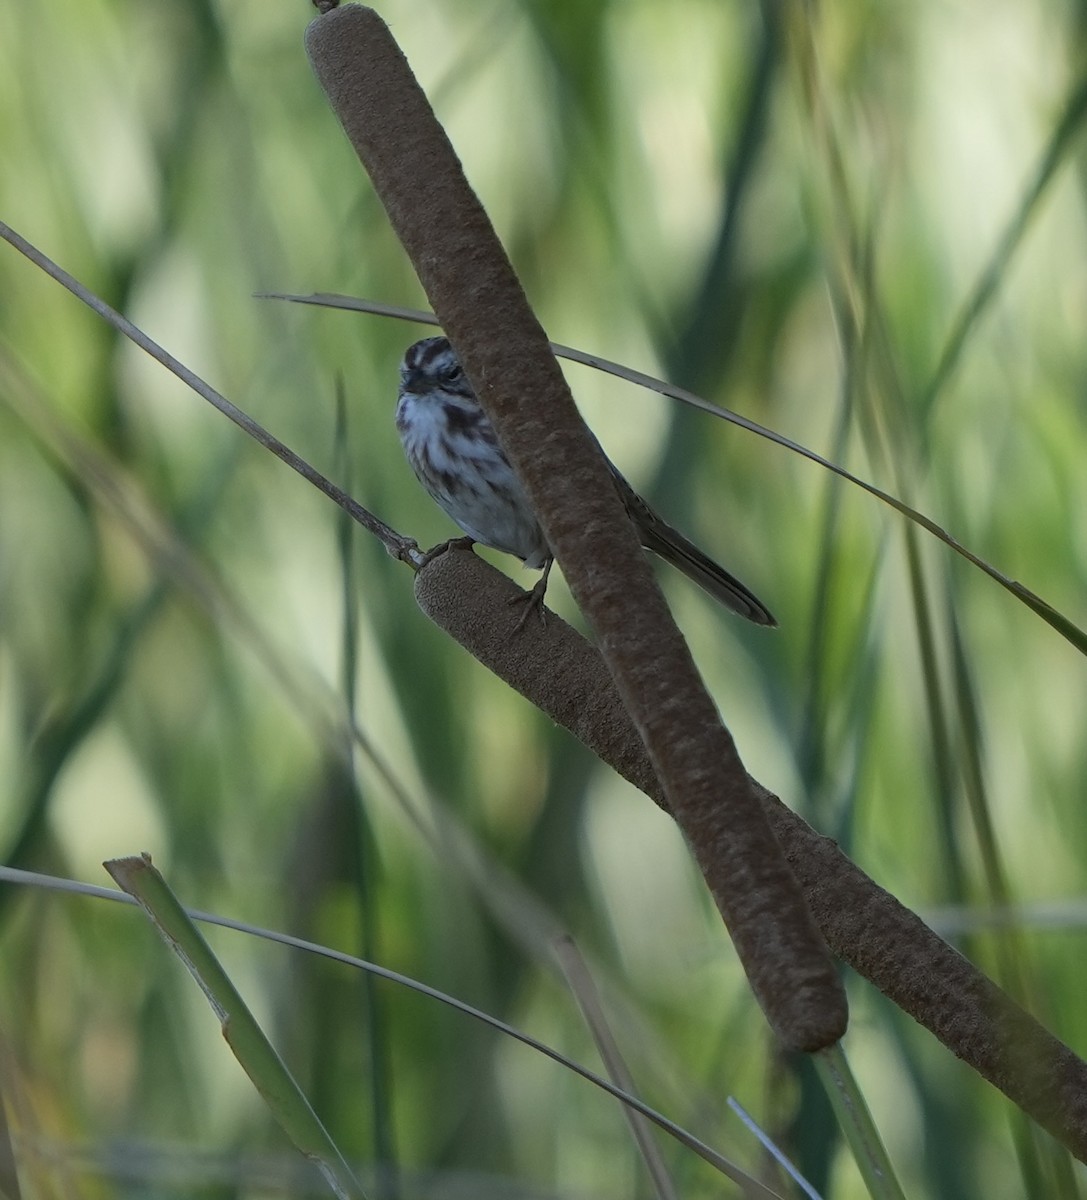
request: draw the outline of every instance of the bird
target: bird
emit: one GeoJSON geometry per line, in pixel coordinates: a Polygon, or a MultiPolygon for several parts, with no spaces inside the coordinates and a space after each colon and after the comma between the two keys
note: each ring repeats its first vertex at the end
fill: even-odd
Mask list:
{"type": "MultiPolygon", "coordinates": [[[[407,461],[427,492],[470,540],[515,556],[528,568],[544,571],[529,597],[540,613],[554,557],[522,485],[501,446],[496,433],[447,337],[434,335],[410,345],[402,358],[395,423],[407,461]]],[[[616,490],[643,546],[674,566],[718,601],[759,626],[774,627],[777,623],[770,611],[747,587],[666,522],[635,491],[605,455],[616,490]]]]}

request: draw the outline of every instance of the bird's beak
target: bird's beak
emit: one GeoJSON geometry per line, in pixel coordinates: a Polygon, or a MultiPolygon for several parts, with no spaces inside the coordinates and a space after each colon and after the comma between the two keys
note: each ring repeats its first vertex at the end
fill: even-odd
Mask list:
{"type": "Polygon", "coordinates": [[[424,372],[418,369],[410,369],[402,366],[400,373],[402,390],[415,393],[421,393],[427,390],[424,372]]]}

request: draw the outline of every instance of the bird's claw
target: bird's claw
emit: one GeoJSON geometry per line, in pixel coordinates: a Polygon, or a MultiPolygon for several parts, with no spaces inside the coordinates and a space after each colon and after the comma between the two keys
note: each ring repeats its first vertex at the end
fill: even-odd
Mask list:
{"type": "Polygon", "coordinates": [[[530,591],[526,591],[510,598],[508,605],[523,605],[523,611],[516,625],[516,632],[521,633],[534,610],[537,614],[542,627],[546,628],[547,622],[547,612],[544,603],[547,581],[545,576],[538,581],[530,591]]]}
{"type": "Polygon", "coordinates": [[[420,569],[428,564],[434,559],[450,550],[457,549],[471,550],[476,543],[475,539],[467,536],[450,539],[435,546],[423,554],[419,564],[420,569]]]}

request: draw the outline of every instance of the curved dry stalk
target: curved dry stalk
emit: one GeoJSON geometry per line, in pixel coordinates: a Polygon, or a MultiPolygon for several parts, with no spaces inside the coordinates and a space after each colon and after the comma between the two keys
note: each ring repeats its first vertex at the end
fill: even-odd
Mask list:
{"type": "MultiPolygon", "coordinates": [[[[993,580],[1045,621],[1081,653],[1087,654],[1087,632],[1038,594],[977,554],[937,522],[896,495],[883,489],[805,445],[751,419],[707,400],[686,389],[614,361],[559,343],[550,343],[555,356],[602,371],[739,427],[810,461],[865,492],[925,531],[993,580]]],[[[305,295],[266,292],[257,294],[256,298],[283,300],[302,304],[375,314],[430,325],[439,323],[432,313],[382,302],[329,293],[305,295]]]]}
{"type": "Polygon", "coordinates": [[[158,362],[260,444],[336,503],[356,521],[382,541],[391,556],[417,567],[422,558],[416,542],[400,534],[371,513],[245,412],[232,403],[136,326],[5,223],[0,220],[0,238],[6,241],[158,362]]]}

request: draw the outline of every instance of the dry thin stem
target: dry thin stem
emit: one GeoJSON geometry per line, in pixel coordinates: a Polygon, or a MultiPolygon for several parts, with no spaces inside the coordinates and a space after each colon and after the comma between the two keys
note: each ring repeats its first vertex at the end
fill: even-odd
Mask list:
{"type": "MultiPolygon", "coordinates": [[[[898,497],[783,434],[666,381],[597,355],[552,341],[551,348],[556,356],[602,371],[728,422],[805,458],[859,488],[923,529],[988,576],[1038,615],[1082,653],[1087,653],[1087,632],[1038,594],[982,558],[931,518],[898,497]]],[[[257,297],[387,316],[428,325],[437,325],[437,319],[430,313],[397,305],[331,293],[304,295],[281,293],[259,293],[257,297]]]]}
{"type": "Polygon", "coordinates": [[[422,558],[416,542],[398,533],[353,499],[242,410],[238,408],[138,328],[7,225],[0,220],[0,236],[168,370],[260,444],[334,501],[356,521],[382,541],[391,556],[417,567],[422,558]]]}

